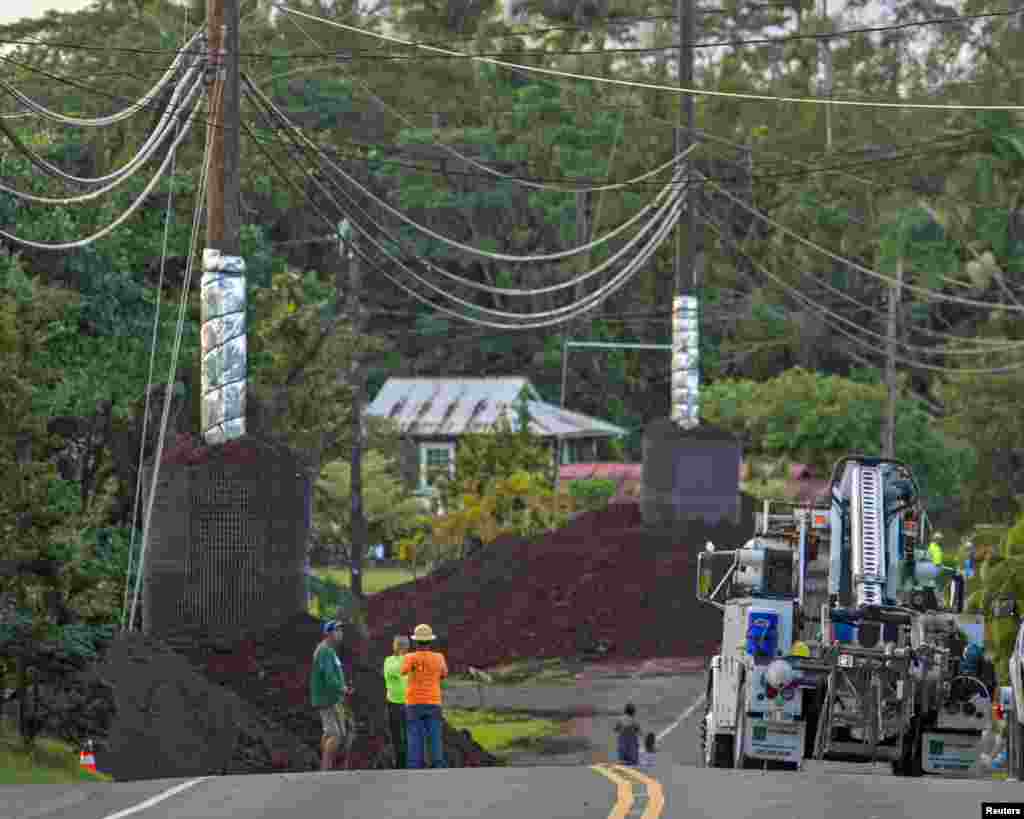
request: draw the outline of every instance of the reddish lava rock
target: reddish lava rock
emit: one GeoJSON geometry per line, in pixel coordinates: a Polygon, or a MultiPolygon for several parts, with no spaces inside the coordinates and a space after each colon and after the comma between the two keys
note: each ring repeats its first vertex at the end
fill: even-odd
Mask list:
{"type": "Polygon", "coordinates": [[[616,504],[603,511],[581,515],[564,528],[532,541],[503,538],[484,548],[443,577],[434,576],[378,593],[369,598],[369,621],[377,654],[384,655],[394,634],[410,634],[416,623],[429,623],[438,634],[452,670],[493,667],[523,657],[601,656],[611,660],[709,656],[720,641],[721,614],[695,599],[697,554],[709,539],[725,549],[747,541],[753,530],[753,502],[746,497],[740,523],[709,526],[698,522],[676,531],[656,531],[643,528],[638,504],[616,504]]]}

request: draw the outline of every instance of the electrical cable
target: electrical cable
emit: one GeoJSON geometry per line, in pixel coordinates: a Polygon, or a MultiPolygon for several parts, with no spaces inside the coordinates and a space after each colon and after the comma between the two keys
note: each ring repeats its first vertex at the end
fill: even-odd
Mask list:
{"type": "MultiPolygon", "coordinates": [[[[487,53],[438,55],[429,59],[456,59],[468,57],[527,56],[597,56],[620,53],[656,53],[688,46],[695,50],[783,44],[789,42],[811,40],[830,40],[864,34],[883,33],[940,25],[956,25],[987,19],[1006,18],[1020,15],[1020,10],[1009,9],[1000,11],[930,18],[918,21],[838,30],[834,32],[784,35],[777,37],[707,41],[640,48],[627,47],[606,49],[599,51],[583,49],[550,51],[521,51],[515,50],[487,53]]],[[[168,50],[117,47],[112,49],[71,43],[45,43],[0,39],[0,45],[21,45],[59,49],[88,51],[119,52],[135,54],[167,54],[168,50]]],[[[351,59],[376,59],[380,60],[415,59],[410,56],[347,49],[339,54],[351,59]]],[[[241,51],[239,57],[268,60],[320,58],[321,55],[300,53],[282,54],[241,51]]],[[[497,40],[537,36],[534,31],[524,32],[494,33],[488,38],[497,40]]],[[[438,45],[437,41],[408,41],[405,45],[428,48],[438,45]]],[[[577,26],[542,28],[540,32],[571,30],[585,30],[577,26]]],[[[460,42],[478,42],[478,37],[448,39],[445,44],[460,42]]],[[[678,15],[662,19],[678,21],[678,15]]]]}
{"type": "MultiPolygon", "coordinates": [[[[501,67],[520,69],[527,72],[636,88],[669,92],[673,93],[767,102],[813,104],[835,106],[957,111],[1024,111],[1024,105],[977,105],[889,102],[809,97],[790,97],[684,88],[583,74],[508,62],[487,57],[480,57],[430,46],[416,45],[421,49],[439,52],[501,67]]],[[[389,35],[381,34],[302,12],[276,2],[275,7],[282,11],[344,30],[387,41],[409,46],[417,44],[389,35]]]]}
{"type": "MultiPolygon", "coordinates": [[[[1024,341],[1010,342],[1002,340],[975,338],[968,339],[956,334],[937,331],[922,327],[914,327],[913,331],[932,337],[944,339],[950,341],[965,342],[969,341],[977,345],[980,349],[969,351],[945,352],[941,354],[955,355],[966,354],[979,354],[1018,349],[1024,346],[1024,341]]],[[[827,283],[820,277],[803,270],[800,275],[810,279],[834,295],[856,306],[877,316],[878,312],[877,308],[863,302],[842,290],[827,283]]],[[[883,339],[888,340],[885,335],[883,339]]]]}
{"type": "Polygon", "coordinates": [[[87,128],[105,127],[126,120],[148,106],[170,82],[186,58],[192,45],[199,39],[205,36],[202,29],[194,34],[182,49],[177,52],[177,56],[163,76],[144,96],[120,112],[102,117],[90,118],[77,117],[60,114],[35,101],[1,79],[0,86],[31,110],[48,119],[59,124],[87,128]]]}
{"type": "MultiPolygon", "coordinates": [[[[527,291],[517,291],[515,295],[535,295],[565,289],[602,272],[636,244],[655,222],[659,222],[681,193],[680,189],[670,202],[660,207],[658,213],[642,228],[640,232],[610,258],[596,268],[568,282],[547,288],[527,291]]],[[[542,318],[570,311],[576,305],[570,305],[558,310],[531,314],[511,313],[478,306],[438,289],[427,282],[427,286],[448,298],[471,308],[500,317],[521,318],[542,318]]],[[[436,266],[425,260],[420,260],[428,267],[438,273],[476,288],[493,292],[509,293],[509,289],[495,288],[465,279],[436,266]]],[[[285,124],[290,121],[265,96],[259,95],[259,100],[285,124]]],[[[300,131],[297,136],[312,152],[323,155],[300,131]]],[[[397,241],[378,223],[370,219],[372,226],[401,246],[401,240],[397,241]]],[[[326,159],[328,166],[337,171],[337,166],[326,159]]],[[[676,179],[681,178],[682,172],[681,168],[676,171],[676,179]]],[[[659,200],[670,189],[666,188],[655,201],[659,200]]],[[[348,194],[342,190],[342,194],[348,198],[348,194]]],[[[367,189],[360,187],[365,194],[367,189]]],[[[359,209],[354,202],[354,208],[359,209]]],[[[351,215],[349,219],[355,220],[351,215]]]]}
{"type": "MultiPolygon", "coordinates": [[[[125,619],[128,615],[128,602],[131,585],[132,570],[134,554],[134,544],[138,521],[138,514],[141,496],[143,467],[155,367],[159,333],[159,325],[162,295],[170,237],[170,227],[173,214],[173,200],[174,186],[170,185],[168,191],[168,196],[165,214],[164,232],[154,312],[154,317],[143,419],[140,441],[135,497],[133,503],[125,593],[122,610],[122,632],[125,627],[125,619]]],[[[188,18],[187,6],[185,12],[184,36],[187,40],[188,18]]],[[[171,165],[170,174],[173,179],[176,171],[176,158],[171,165]]],[[[177,127],[180,131],[180,122],[177,127]]]]}
{"type": "Polygon", "coordinates": [[[0,122],[0,130],[31,163],[45,174],[71,184],[88,186],[95,185],[102,185],[111,181],[123,180],[148,159],[171,132],[171,118],[178,103],[182,90],[190,81],[193,85],[189,101],[195,98],[194,90],[202,85],[202,76],[196,76],[198,64],[192,66],[175,89],[167,108],[163,112],[157,126],[130,160],[120,168],[104,176],[92,178],[80,177],[68,173],[51,163],[24,143],[5,123],[0,122]]]}
{"type": "MultiPolygon", "coordinates": [[[[710,215],[702,211],[702,215],[706,224],[724,241],[730,245],[763,275],[769,278],[795,298],[816,313],[831,316],[843,323],[850,324],[871,335],[878,336],[834,312],[824,306],[805,296],[743,251],[732,238],[727,236],[727,231],[720,227],[710,215]]],[[[989,368],[957,368],[933,365],[896,355],[890,354],[896,362],[915,369],[938,372],[964,374],[984,374],[989,375],[1016,371],[1024,368],[1024,359],[1013,365],[989,368]]],[[[877,343],[866,341],[848,331],[842,329],[826,319],[821,319],[827,326],[865,348],[878,353],[877,343]]],[[[898,342],[886,336],[879,336],[888,341],[898,342]]]]}
{"type": "MultiPolygon", "coordinates": [[[[535,329],[559,324],[573,319],[593,309],[622,287],[654,251],[671,228],[681,206],[681,190],[673,198],[676,210],[637,258],[630,262],[619,276],[604,286],[604,290],[579,301],[575,313],[564,318],[526,324],[501,324],[480,319],[437,304],[400,281],[371,259],[356,243],[350,244],[350,250],[397,287],[432,310],[448,315],[466,322],[501,330],[535,329]]],[[[304,172],[341,214],[348,217],[354,229],[365,237],[384,257],[389,259],[411,277],[448,298],[451,296],[425,280],[410,269],[397,257],[377,242],[359,223],[358,219],[329,192],[317,178],[315,174],[304,168],[304,172]]],[[[474,311],[482,311],[478,305],[470,305],[474,311]]],[[[385,230],[385,235],[395,244],[394,240],[385,230]]],[[[302,195],[312,203],[308,193],[302,195]]],[[[330,224],[330,220],[323,216],[324,221],[330,224]]]]}
{"type": "MultiPolygon", "coordinates": [[[[17,190],[0,183],[0,192],[10,195],[22,200],[35,203],[66,206],[83,203],[98,198],[115,189],[133,177],[142,165],[148,161],[173,130],[169,122],[167,127],[161,127],[147,140],[148,146],[144,146],[130,161],[117,172],[112,181],[97,189],[71,197],[45,197],[17,190]]],[[[202,92],[203,82],[201,76],[195,82],[186,100],[179,106],[173,101],[174,107],[191,108],[187,113],[191,113],[198,105],[197,97],[202,92]]],[[[61,173],[63,177],[73,179],[80,183],[80,178],[61,173]]],[[[0,123],[0,131],[7,133],[4,126],[0,123]]],[[[167,114],[172,112],[169,106],[167,114]]],[[[184,117],[177,113],[179,119],[184,117]]]]}
{"type": "MultiPolygon", "coordinates": [[[[694,171],[698,178],[703,180],[712,188],[753,216],[768,225],[841,264],[862,273],[890,284],[897,284],[896,279],[866,267],[839,255],[788,228],[728,191],[699,172],[694,171]]],[[[996,309],[1017,312],[1024,312],[1024,306],[986,302],[949,295],[929,288],[925,288],[902,282],[901,286],[911,291],[921,293],[931,300],[942,301],[986,309],[996,309]]]]}
{"type": "Polygon", "coordinates": [[[52,243],[39,242],[22,238],[0,228],[0,237],[24,246],[42,250],[70,250],[87,246],[105,237],[115,230],[145,204],[153,190],[165,174],[179,146],[191,130],[199,105],[198,103],[173,143],[168,155],[150,181],[129,208],[106,227],[86,238],[70,242],[52,243]]]}
{"type": "MultiPolygon", "coordinates": [[[[614,238],[635,224],[653,209],[653,203],[647,205],[628,220],[596,240],[567,250],[549,254],[517,255],[497,253],[481,250],[446,237],[409,217],[380,198],[333,162],[299,130],[298,137],[308,144],[334,172],[338,174],[363,194],[392,215],[431,238],[469,254],[495,261],[519,263],[529,263],[560,260],[581,254],[605,243],[614,238]]],[[[243,74],[243,80],[249,92],[253,93],[260,102],[271,111],[286,125],[291,123],[276,106],[243,74]]],[[[491,292],[521,295],[505,289],[497,289],[491,292]]],[[[659,197],[671,187],[671,183],[665,186],[659,197]]],[[[683,155],[693,150],[697,146],[691,146],[683,155]]],[[[559,288],[566,288],[572,284],[562,284],[559,288]]]]}
{"type": "MultiPolygon", "coordinates": [[[[199,228],[205,206],[205,196],[212,156],[212,138],[208,132],[194,210],[188,257],[180,301],[175,338],[173,344],[168,376],[164,397],[153,470],[143,522],[143,531],[139,559],[139,565],[128,626],[129,632],[134,627],[135,615],[140,595],[146,551],[163,452],[182,337],[189,298],[195,258],[198,252],[199,228]]],[[[218,84],[215,106],[219,107],[222,98],[223,84],[218,84]]]]}
{"type": "MultiPolygon", "coordinates": [[[[655,176],[681,160],[686,156],[690,149],[685,150],[661,165],[645,173],[626,181],[595,186],[580,186],[568,188],[527,181],[510,174],[497,171],[449,146],[435,140],[435,144],[450,154],[472,166],[478,168],[488,174],[503,179],[508,179],[526,187],[557,192],[576,193],[589,193],[623,189],[644,181],[655,176]]],[[[376,95],[368,83],[349,73],[348,78],[359,84],[370,97],[395,117],[401,119],[408,127],[416,127],[411,119],[376,95]]],[[[287,18],[318,48],[323,48],[299,24],[293,17],[287,18]]]]}

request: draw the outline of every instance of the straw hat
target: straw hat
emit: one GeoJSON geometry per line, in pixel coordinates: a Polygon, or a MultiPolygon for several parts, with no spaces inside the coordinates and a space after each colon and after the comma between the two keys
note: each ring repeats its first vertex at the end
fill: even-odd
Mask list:
{"type": "Polygon", "coordinates": [[[425,624],[416,625],[411,639],[417,642],[428,642],[436,640],[436,637],[429,625],[425,624]]]}

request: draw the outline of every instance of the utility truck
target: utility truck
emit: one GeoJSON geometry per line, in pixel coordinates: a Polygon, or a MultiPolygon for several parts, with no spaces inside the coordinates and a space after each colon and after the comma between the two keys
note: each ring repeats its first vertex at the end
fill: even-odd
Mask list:
{"type": "Polygon", "coordinates": [[[957,571],[931,563],[927,551],[928,522],[912,470],[900,461],[859,455],[842,458],[834,467],[824,501],[808,505],[766,501],[753,538],[737,550],[719,551],[710,542],[698,559],[698,599],[723,611],[721,652],[710,660],[706,706],[700,739],[700,762],[713,767],[799,768],[805,759],[863,762],[889,760],[896,775],[970,775],[976,765],[978,745],[992,718],[991,689],[973,674],[962,673],[964,580],[957,571]]]}

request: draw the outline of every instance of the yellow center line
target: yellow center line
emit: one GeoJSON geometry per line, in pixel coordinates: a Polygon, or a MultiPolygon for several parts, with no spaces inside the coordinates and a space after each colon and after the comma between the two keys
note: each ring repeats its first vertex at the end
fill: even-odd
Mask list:
{"type": "Polygon", "coordinates": [[[613,768],[639,780],[645,785],[648,799],[647,805],[640,819],[659,819],[664,807],[665,801],[662,786],[654,779],[633,769],[615,765],[613,768]]]}
{"type": "Polygon", "coordinates": [[[615,773],[609,768],[602,765],[591,765],[591,769],[612,781],[617,787],[617,800],[610,813],[608,819],[625,819],[632,809],[634,801],[631,782],[615,773]]]}

